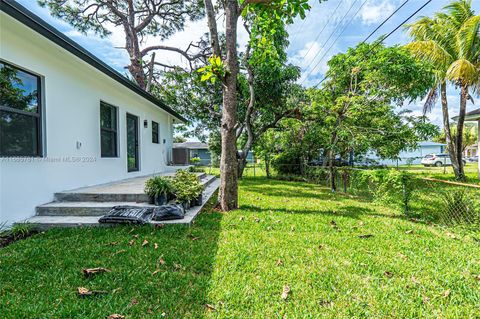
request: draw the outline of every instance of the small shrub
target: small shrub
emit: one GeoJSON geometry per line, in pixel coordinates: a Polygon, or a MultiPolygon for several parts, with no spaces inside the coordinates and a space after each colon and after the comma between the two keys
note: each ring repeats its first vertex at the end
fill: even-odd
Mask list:
{"type": "Polygon", "coordinates": [[[188,169],[189,172],[196,173],[204,173],[205,171],[205,169],[198,166],[190,166],[188,169]]]}
{"type": "Polygon", "coordinates": [[[191,164],[196,166],[200,164],[201,160],[199,157],[194,157],[190,159],[190,162],[191,164]]]}
{"type": "Polygon", "coordinates": [[[178,170],[176,173],[172,183],[173,185],[174,192],[178,202],[188,202],[200,196],[203,190],[203,186],[202,185],[195,174],[184,170],[178,170]]]}
{"type": "Polygon", "coordinates": [[[157,176],[151,178],[146,181],[144,190],[147,195],[151,197],[159,196],[163,195],[167,195],[172,192],[173,189],[171,179],[167,177],[157,176]]]}
{"type": "Polygon", "coordinates": [[[278,154],[272,159],[271,164],[272,168],[276,170],[280,174],[287,175],[291,174],[295,174],[300,175],[301,173],[301,161],[300,157],[297,153],[293,152],[283,152],[278,154]]]}
{"type": "Polygon", "coordinates": [[[10,234],[15,240],[27,237],[33,230],[34,229],[34,225],[27,223],[15,223],[8,232],[10,233],[10,234]]]}

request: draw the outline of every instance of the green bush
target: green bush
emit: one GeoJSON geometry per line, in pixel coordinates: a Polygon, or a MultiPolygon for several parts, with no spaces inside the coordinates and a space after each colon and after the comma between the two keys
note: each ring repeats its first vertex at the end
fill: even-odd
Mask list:
{"type": "Polygon", "coordinates": [[[297,174],[297,175],[301,174],[301,159],[299,155],[294,152],[283,152],[278,154],[272,159],[271,164],[272,168],[275,169],[278,174],[287,174],[285,175],[293,174],[297,174]]]}
{"type": "Polygon", "coordinates": [[[190,162],[191,164],[196,166],[197,165],[201,162],[201,159],[198,157],[194,157],[190,159],[190,162]]]}
{"type": "Polygon", "coordinates": [[[159,176],[155,176],[147,180],[145,184],[144,190],[147,195],[151,197],[154,197],[163,195],[167,195],[172,192],[173,188],[171,178],[159,176]]]}
{"type": "Polygon", "coordinates": [[[176,196],[178,202],[188,202],[200,196],[203,190],[203,186],[199,181],[197,175],[186,170],[178,170],[175,175],[172,182],[175,196],[176,196]]]}

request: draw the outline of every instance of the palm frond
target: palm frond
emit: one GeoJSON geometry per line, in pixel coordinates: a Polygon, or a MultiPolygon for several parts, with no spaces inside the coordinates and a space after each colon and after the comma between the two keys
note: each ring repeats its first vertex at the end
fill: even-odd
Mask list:
{"type": "Polygon", "coordinates": [[[428,17],[422,17],[412,24],[408,24],[404,27],[412,38],[417,41],[423,41],[430,40],[434,37],[432,35],[435,22],[434,20],[428,17]]]}
{"type": "Polygon", "coordinates": [[[446,75],[447,79],[456,83],[460,83],[465,84],[470,86],[475,85],[479,82],[480,78],[480,73],[476,66],[469,61],[465,59],[459,59],[452,63],[447,71],[446,75]]]}
{"type": "Polygon", "coordinates": [[[405,46],[415,57],[432,64],[437,69],[446,70],[453,60],[452,56],[442,47],[437,42],[430,40],[426,41],[415,41],[410,43],[405,46]]]}
{"type": "Polygon", "coordinates": [[[427,96],[427,97],[422,110],[424,117],[427,113],[431,112],[436,103],[438,99],[438,86],[433,87],[427,96]]]}
{"type": "Polygon", "coordinates": [[[458,29],[462,25],[470,18],[474,15],[471,5],[471,0],[458,0],[450,3],[443,8],[449,19],[451,23],[453,23],[458,29]]]}
{"type": "Polygon", "coordinates": [[[475,62],[480,60],[479,53],[480,55],[480,15],[477,15],[470,18],[464,23],[457,34],[457,45],[459,48],[459,53],[461,58],[467,59],[475,62]]]}

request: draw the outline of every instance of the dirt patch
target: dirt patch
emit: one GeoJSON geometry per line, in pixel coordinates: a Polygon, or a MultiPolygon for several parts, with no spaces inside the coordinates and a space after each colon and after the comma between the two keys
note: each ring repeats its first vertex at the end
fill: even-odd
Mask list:
{"type": "Polygon", "coordinates": [[[25,233],[19,234],[13,234],[9,232],[8,231],[3,234],[0,234],[0,248],[6,247],[7,246],[15,242],[29,237],[38,233],[40,232],[36,231],[37,230],[32,230],[25,233]]]}

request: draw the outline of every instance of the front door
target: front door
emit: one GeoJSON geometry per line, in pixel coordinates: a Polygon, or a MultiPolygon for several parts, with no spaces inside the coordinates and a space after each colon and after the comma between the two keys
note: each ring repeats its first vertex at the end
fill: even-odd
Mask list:
{"type": "Polygon", "coordinates": [[[137,171],[139,170],[139,154],[138,131],[138,117],[127,113],[126,121],[127,133],[127,164],[128,172],[137,171]]]}

